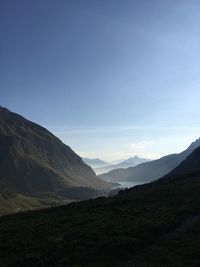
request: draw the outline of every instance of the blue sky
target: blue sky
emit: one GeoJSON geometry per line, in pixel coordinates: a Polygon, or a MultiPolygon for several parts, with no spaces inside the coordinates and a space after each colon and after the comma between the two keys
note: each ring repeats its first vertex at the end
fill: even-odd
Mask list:
{"type": "Polygon", "coordinates": [[[0,0],[0,104],[48,128],[81,155],[92,157],[100,157],[107,160],[126,158],[135,154],[152,158],[183,150],[194,140],[200,136],[200,110],[199,106],[200,92],[200,2],[196,0],[171,0],[165,1],[153,0],[32,0],[0,0]]]}

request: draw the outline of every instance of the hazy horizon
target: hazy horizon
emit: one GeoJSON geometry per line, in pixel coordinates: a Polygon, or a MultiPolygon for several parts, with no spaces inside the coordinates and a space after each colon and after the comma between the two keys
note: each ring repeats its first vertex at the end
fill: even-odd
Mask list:
{"type": "Polygon", "coordinates": [[[7,1],[2,0],[0,4],[0,28],[1,32],[0,53],[1,59],[0,66],[1,74],[0,83],[1,91],[0,105],[4,106],[49,129],[76,152],[80,155],[91,158],[99,158],[109,161],[128,158],[135,155],[151,159],[156,159],[168,154],[181,152],[200,136],[200,111],[199,107],[200,91],[200,2],[196,0],[171,0],[167,1],[127,0],[123,1],[117,0],[102,1],[92,0],[79,0],[59,1],[49,0],[35,1],[31,0],[7,1]]]}

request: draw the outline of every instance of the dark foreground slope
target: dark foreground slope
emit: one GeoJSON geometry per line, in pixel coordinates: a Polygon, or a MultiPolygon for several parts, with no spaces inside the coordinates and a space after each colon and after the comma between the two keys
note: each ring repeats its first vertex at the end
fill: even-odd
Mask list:
{"type": "Polygon", "coordinates": [[[0,199],[0,211],[2,203],[9,205],[10,202],[6,203],[5,197],[8,198],[13,194],[20,194],[27,197],[50,193],[67,197],[69,192],[69,188],[81,188],[92,188],[93,190],[106,188],[107,184],[102,180],[96,176],[93,170],[83,162],[81,158],[72,151],[70,147],[64,144],[56,137],[44,128],[34,123],[29,121],[17,114],[11,112],[4,108],[0,107],[0,189],[4,187],[4,191],[0,190],[0,197],[4,196],[4,199],[0,199]],[[5,195],[7,191],[9,194],[5,195]]]}
{"type": "Polygon", "coordinates": [[[126,267],[200,267],[200,158],[200,151],[196,150],[184,163],[180,169],[184,169],[187,165],[187,173],[173,173],[167,177],[151,184],[133,188],[111,198],[104,198],[71,204],[67,206],[34,212],[29,212],[0,218],[0,250],[1,266],[7,267],[22,266],[59,266],[78,267],[82,266],[89,267],[111,266],[126,267]],[[196,161],[197,168],[192,164],[196,161]]]}
{"type": "Polygon", "coordinates": [[[129,181],[143,183],[150,182],[160,178],[170,172],[175,168],[184,160],[197,148],[200,146],[200,139],[199,139],[194,142],[184,151],[178,154],[172,154],[153,161],[143,163],[135,167],[131,167],[126,169],[118,169],[99,175],[99,177],[100,177],[107,181],[111,181],[115,182],[122,181],[129,181]]]}
{"type": "Polygon", "coordinates": [[[194,153],[192,153],[188,156],[186,160],[185,160],[179,165],[171,172],[167,175],[166,176],[165,178],[176,176],[176,177],[186,175],[193,173],[193,174],[197,173],[198,174],[200,170],[200,147],[199,147],[192,152],[194,153]]]}

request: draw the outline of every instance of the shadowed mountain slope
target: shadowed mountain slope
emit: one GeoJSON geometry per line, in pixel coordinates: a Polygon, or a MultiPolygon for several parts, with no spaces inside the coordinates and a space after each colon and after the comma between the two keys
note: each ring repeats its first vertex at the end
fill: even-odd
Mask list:
{"type": "Polygon", "coordinates": [[[0,182],[10,189],[23,194],[30,194],[52,192],[58,194],[66,188],[85,187],[95,189],[102,189],[107,188],[107,183],[97,177],[92,169],[84,163],[80,157],[72,151],[70,147],[64,144],[56,137],[44,128],[28,120],[17,114],[11,112],[4,108],[0,107],[0,182]]]}
{"type": "Polygon", "coordinates": [[[200,147],[199,147],[196,149],[184,160],[174,169],[169,173],[163,177],[158,180],[158,182],[163,181],[169,181],[174,178],[175,176],[177,180],[179,176],[181,179],[185,176],[186,178],[189,174],[189,176],[199,176],[200,178],[200,147]]]}

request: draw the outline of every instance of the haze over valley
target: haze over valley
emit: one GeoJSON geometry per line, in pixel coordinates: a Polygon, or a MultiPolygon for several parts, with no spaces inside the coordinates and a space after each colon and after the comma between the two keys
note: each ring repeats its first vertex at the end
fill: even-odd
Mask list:
{"type": "Polygon", "coordinates": [[[150,161],[149,159],[141,158],[137,156],[122,160],[118,160],[118,162],[106,162],[98,158],[94,159],[83,158],[84,162],[90,166],[95,172],[98,175],[112,170],[122,168],[126,168],[136,166],[144,162],[146,162],[150,161]]]}

